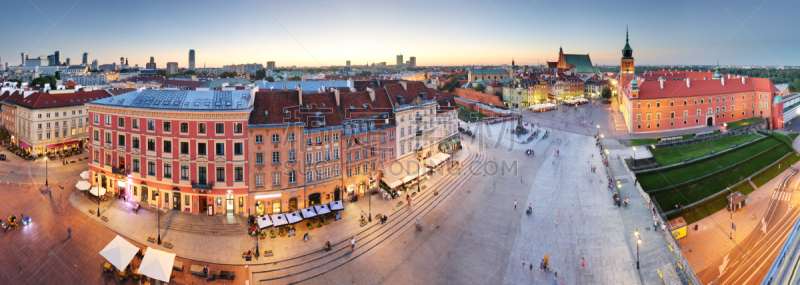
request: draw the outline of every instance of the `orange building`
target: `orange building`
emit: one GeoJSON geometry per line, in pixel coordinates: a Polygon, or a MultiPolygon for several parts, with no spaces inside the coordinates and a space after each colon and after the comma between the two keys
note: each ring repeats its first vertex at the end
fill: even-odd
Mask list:
{"type": "Polygon", "coordinates": [[[632,51],[626,35],[626,43],[623,53],[619,78],[619,98],[620,108],[630,133],[644,133],[712,126],[749,118],[769,118],[771,128],[783,128],[782,105],[778,90],[770,80],[765,78],[751,78],[720,74],[718,65],[715,72],[671,71],[648,72],[638,75],[634,74],[632,51]]]}

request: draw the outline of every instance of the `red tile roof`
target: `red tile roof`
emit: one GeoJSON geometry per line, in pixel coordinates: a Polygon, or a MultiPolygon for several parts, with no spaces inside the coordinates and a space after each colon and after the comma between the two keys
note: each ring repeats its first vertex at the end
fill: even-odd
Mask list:
{"type": "Polygon", "coordinates": [[[78,85],[78,84],[71,80],[68,80],[65,84],[65,86],[69,88],[73,88],[78,85]]]}
{"type": "Polygon", "coordinates": [[[105,90],[96,90],[92,91],[78,91],[73,93],[55,94],[44,93],[36,92],[31,94],[27,97],[17,101],[16,104],[30,109],[51,108],[80,105],[99,99],[106,98],[112,96],[110,93],[105,90]]]}
{"type": "Polygon", "coordinates": [[[254,105],[249,118],[249,124],[272,124],[295,123],[302,122],[301,117],[296,112],[299,108],[299,99],[297,90],[291,90],[287,91],[257,92],[254,99],[254,105]],[[286,116],[285,111],[289,111],[289,116],[286,116]]]}
{"type": "MultiPolygon", "coordinates": [[[[303,94],[303,109],[299,111],[303,115],[303,120],[306,124],[306,129],[315,128],[313,122],[318,114],[323,114],[325,117],[326,126],[337,126],[342,125],[342,117],[340,112],[336,105],[336,101],[333,92],[325,92],[319,93],[303,94]]],[[[344,96],[344,93],[339,95],[344,96]]]]}
{"type": "Polygon", "coordinates": [[[702,96],[722,95],[746,92],[774,92],[779,91],[774,86],[769,79],[753,78],[745,78],[745,82],[743,85],[741,78],[733,79],[735,78],[727,79],[726,77],[724,87],[720,79],[712,80],[690,80],[690,87],[686,87],[686,80],[670,80],[664,81],[664,87],[662,90],[658,80],[644,81],[639,81],[639,99],[651,99],[702,96]]]}

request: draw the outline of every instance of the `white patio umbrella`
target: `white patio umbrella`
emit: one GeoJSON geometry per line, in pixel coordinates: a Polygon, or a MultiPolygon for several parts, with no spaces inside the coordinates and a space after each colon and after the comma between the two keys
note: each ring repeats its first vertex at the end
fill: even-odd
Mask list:
{"type": "Polygon", "coordinates": [[[270,220],[268,216],[262,216],[264,217],[260,217],[256,218],[258,224],[260,229],[268,228],[269,227],[273,225],[272,221],[270,220]]]}
{"type": "Polygon", "coordinates": [[[341,201],[334,201],[330,202],[330,210],[336,211],[344,209],[341,201]]]}
{"type": "Polygon", "coordinates": [[[284,214],[280,213],[282,214],[277,214],[271,215],[271,219],[273,223],[274,226],[277,227],[282,226],[288,224],[288,222],[284,214]]]}
{"type": "Polygon", "coordinates": [[[138,269],[138,273],[164,282],[169,282],[176,254],[165,252],[149,247],[148,248],[138,269]]]}
{"type": "Polygon", "coordinates": [[[87,181],[80,181],[76,184],[76,188],[83,191],[88,190],[93,186],[90,185],[92,184],[87,181]]]}
{"type": "Polygon", "coordinates": [[[139,250],[139,248],[133,245],[122,237],[118,235],[99,253],[104,258],[116,268],[121,270],[125,269],[139,250]]]}
{"type": "Polygon", "coordinates": [[[90,193],[98,197],[106,194],[106,188],[102,187],[95,186],[90,189],[90,193]]]}
{"type": "Polygon", "coordinates": [[[84,179],[89,179],[90,177],[90,172],[88,171],[83,171],[80,175],[81,178],[84,179]]]}
{"type": "Polygon", "coordinates": [[[314,217],[317,215],[315,211],[313,206],[310,207],[301,209],[302,216],[307,219],[310,218],[314,217]]]}
{"type": "Polygon", "coordinates": [[[294,224],[299,222],[303,220],[303,218],[299,213],[298,211],[294,211],[296,212],[289,213],[285,215],[287,220],[289,223],[290,224],[294,224]]]}
{"type": "Polygon", "coordinates": [[[318,214],[318,215],[322,215],[330,213],[330,211],[328,208],[328,204],[320,204],[322,205],[317,205],[313,206],[318,214]]]}

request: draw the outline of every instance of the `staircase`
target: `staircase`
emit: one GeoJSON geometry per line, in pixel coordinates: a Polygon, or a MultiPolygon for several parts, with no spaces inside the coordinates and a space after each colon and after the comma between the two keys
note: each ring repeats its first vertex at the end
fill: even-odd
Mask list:
{"type": "Polygon", "coordinates": [[[243,235],[247,235],[247,223],[245,218],[235,215],[222,215],[210,216],[179,212],[177,211],[169,211],[166,213],[161,212],[160,223],[160,228],[193,234],[202,235],[230,236],[243,235]]]}
{"type": "Polygon", "coordinates": [[[131,204],[119,199],[116,199],[111,202],[111,208],[114,208],[126,213],[130,212],[132,208],[131,204]]]}

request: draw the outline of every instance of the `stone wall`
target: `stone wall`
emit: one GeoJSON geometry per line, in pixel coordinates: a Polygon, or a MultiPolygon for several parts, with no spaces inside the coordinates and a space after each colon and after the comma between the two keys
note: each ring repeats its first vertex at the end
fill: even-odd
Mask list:
{"type": "Polygon", "coordinates": [[[626,163],[631,171],[637,171],[660,167],[656,161],[653,157],[649,158],[640,159],[636,159],[630,158],[624,159],[626,163]]]}
{"type": "Polygon", "coordinates": [[[495,106],[505,106],[501,98],[495,95],[486,94],[481,92],[478,92],[471,90],[459,88],[455,88],[453,94],[457,96],[476,101],[495,106]]]}
{"type": "MultiPolygon", "coordinates": [[[[760,130],[769,130],[769,124],[768,119],[763,119],[756,123],[751,124],[731,129],[726,132],[713,135],[704,136],[691,139],[671,142],[661,143],[656,144],[656,148],[660,148],[677,146],[691,144],[699,142],[731,136],[754,133],[760,130]]],[[[653,149],[649,145],[648,148],[653,149]]]]}

